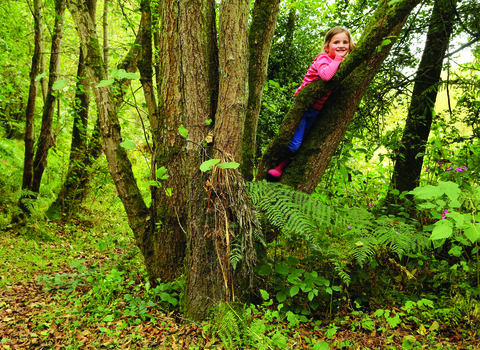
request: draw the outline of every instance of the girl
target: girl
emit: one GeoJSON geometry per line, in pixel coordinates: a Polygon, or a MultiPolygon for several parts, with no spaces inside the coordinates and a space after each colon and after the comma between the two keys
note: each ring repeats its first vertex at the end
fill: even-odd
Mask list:
{"type": "MultiPolygon", "coordinates": [[[[319,79],[326,81],[330,80],[336,72],[340,63],[351,50],[352,37],[350,31],[344,27],[338,26],[329,30],[326,34],[322,51],[315,59],[307,72],[301,85],[296,91],[294,95],[296,96],[303,87],[319,79]]],[[[282,158],[282,162],[275,168],[268,171],[267,176],[267,181],[279,181],[280,177],[290,161],[291,156],[298,150],[302,143],[305,133],[309,131],[326,100],[331,92],[329,92],[315,103],[303,116],[292,138],[287,150],[282,158]]]]}

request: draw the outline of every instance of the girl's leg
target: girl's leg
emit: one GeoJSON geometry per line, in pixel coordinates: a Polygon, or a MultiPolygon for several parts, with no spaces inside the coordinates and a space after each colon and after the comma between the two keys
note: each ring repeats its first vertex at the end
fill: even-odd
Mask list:
{"type": "Polygon", "coordinates": [[[279,165],[275,168],[268,171],[267,176],[267,180],[273,182],[279,180],[285,169],[289,164],[292,155],[298,150],[302,143],[305,135],[310,129],[315,121],[318,114],[320,110],[310,108],[303,116],[292,138],[287,150],[282,158],[282,160],[279,165]]]}

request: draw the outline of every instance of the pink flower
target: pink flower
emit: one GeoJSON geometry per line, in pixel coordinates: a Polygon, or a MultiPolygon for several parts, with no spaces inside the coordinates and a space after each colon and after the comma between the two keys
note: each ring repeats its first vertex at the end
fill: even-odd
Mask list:
{"type": "Polygon", "coordinates": [[[351,229],[351,226],[349,225],[346,227],[349,229],[351,229]]]}
{"type": "Polygon", "coordinates": [[[428,172],[429,168],[428,167],[424,170],[427,172],[428,172]]]}

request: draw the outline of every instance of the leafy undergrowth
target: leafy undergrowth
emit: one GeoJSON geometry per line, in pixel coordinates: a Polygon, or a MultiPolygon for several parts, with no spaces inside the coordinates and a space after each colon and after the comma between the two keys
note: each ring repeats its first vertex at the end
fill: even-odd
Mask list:
{"type": "Polygon", "coordinates": [[[3,231],[0,246],[1,277],[0,294],[0,348],[7,349],[96,349],[103,348],[136,349],[397,349],[480,349],[480,338],[471,323],[477,323],[478,315],[474,313],[461,322],[437,322],[424,310],[388,308],[372,311],[330,314],[303,323],[296,314],[280,315],[266,292],[262,291],[263,305],[224,305],[212,320],[200,324],[184,319],[178,310],[179,284],[160,284],[154,288],[148,283],[141,259],[131,239],[99,233],[79,224],[66,229],[63,224],[56,227],[57,235],[37,237],[23,228],[21,232],[3,231]]]}

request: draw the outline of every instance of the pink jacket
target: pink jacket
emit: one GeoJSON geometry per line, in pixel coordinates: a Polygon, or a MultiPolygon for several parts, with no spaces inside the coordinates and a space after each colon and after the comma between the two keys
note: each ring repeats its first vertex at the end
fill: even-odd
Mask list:
{"type": "MultiPolygon", "coordinates": [[[[298,92],[304,87],[309,84],[321,78],[324,81],[328,81],[333,77],[337,70],[341,61],[345,57],[337,56],[333,60],[327,53],[322,53],[317,56],[308,70],[306,74],[302,83],[296,91],[294,96],[297,96],[298,92]]],[[[319,110],[322,108],[331,91],[324,96],[316,101],[312,107],[319,110]]]]}

